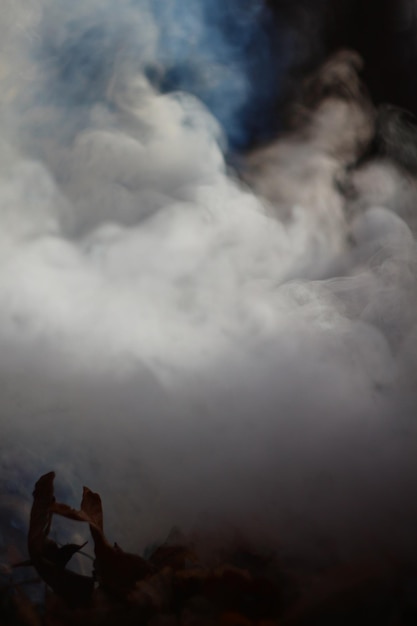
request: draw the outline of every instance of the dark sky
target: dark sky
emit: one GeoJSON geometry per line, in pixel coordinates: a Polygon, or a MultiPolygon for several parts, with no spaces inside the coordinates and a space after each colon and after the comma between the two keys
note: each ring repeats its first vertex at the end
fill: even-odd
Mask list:
{"type": "Polygon", "coordinates": [[[363,57],[365,62],[364,77],[375,103],[387,102],[417,113],[417,4],[410,0],[301,0],[301,2],[288,2],[288,0],[268,0],[276,14],[277,24],[284,19],[289,21],[295,29],[300,31],[302,41],[300,63],[303,67],[313,66],[333,51],[341,47],[355,48],[363,57]]]}

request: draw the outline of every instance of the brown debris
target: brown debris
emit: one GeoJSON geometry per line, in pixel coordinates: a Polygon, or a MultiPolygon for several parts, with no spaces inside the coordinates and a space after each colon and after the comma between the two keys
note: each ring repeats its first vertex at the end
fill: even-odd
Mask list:
{"type": "MultiPolygon", "coordinates": [[[[111,545],[104,535],[102,502],[99,495],[84,487],[80,509],[76,510],[63,503],[56,503],[54,495],[54,473],[50,472],[39,479],[35,486],[28,536],[29,560],[48,588],[41,612],[22,590],[23,583],[12,583],[13,569],[4,570],[11,582],[0,589],[0,624],[6,626],[201,626],[342,626],[377,623],[381,626],[406,626],[417,621],[417,601],[402,599],[409,580],[417,580],[416,569],[409,570],[394,562],[356,562],[303,577],[303,585],[273,557],[265,558],[236,545],[229,555],[228,562],[209,567],[202,564],[182,536],[171,537],[147,558],[124,552],[117,544],[111,545]],[[49,538],[53,514],[88,524],[94,544],[95,559],[93,576],[82,576],[66,569],[67,563],[83,546],[68,544],[61,547],[49,538]],[[9,618],[2,621],[2,606],[7,608],[9,618]]],[[[24,582],[33,584],[33,579],[24,582]]]]}
{"type": "Polygon", "coordinates": [[[61,548],[53,541],[48,538],[52,520],[52,507],[55,500],[54,496],[53,483],[55,476],[54,472],[50,472],[39,479],[35,486],[33,503],[31,512],[28,539],[28,550],[31,562],[40,576],[53,591],[63,598],[71,605],[75,606],[89,603],[94,586],[93,578],[80,575],[65,569],[66,564],[73,554],[83,546],[65,546],[61,548]]]}

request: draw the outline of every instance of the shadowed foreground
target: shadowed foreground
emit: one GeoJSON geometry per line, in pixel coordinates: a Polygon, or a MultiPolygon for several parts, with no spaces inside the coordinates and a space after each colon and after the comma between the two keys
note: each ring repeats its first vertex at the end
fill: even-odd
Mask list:
{"type": "MultiPolygon", "coordinates": [[[[415,624],[417,617],[417,569],[413,564],[378,558],[311,568],[275,554],[259,554],[241,539],[211,551],[208,547],[210,540],[195,536],[186,539],[178,531],[173,532],[165,544],[150,549],[145,557],[125,552],[116,544],[110,545],[103,531],[103,514],[100,496],[85,487],[79,511],[56,501],[54,495],[54,471],[42,476],[36,484],[30,518],[27,546],[30,560],[19,563],[3,564],[1,572],[0,607],[1,625],[29,626],[96,625],[207,626],[218,624],[225,626],[356,625],[375,623],[381,625],[399,626],[415,624]],[[78,573],[67,568],[68,561],[85,547],[86,543],[59,545],[49,537],[53,516],[88,524],[94,547],[94,564],[92,574],[78,573]],[[23,567],[36,569],[36,577],[29,573],[17,582],[16,573],[23,567]]],[[[18,545],[10,545],[9,556],[11,560],[21,553],[18,545]]]]}

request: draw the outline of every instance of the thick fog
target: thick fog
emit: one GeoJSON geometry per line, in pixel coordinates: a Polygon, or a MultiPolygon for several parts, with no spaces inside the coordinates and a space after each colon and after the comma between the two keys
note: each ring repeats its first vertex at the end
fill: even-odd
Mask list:
{"type": "MultiPolygon", "coordinates": [[[[358,78],[360,59],[352,53],[340,53],[307,81],[293,107],[292,129],[271,140],[280,124],[267,100],[277,98],[295,52],[284,28],[278,44],[267,28],[268,14],[254,3],[194,2],[63,2],[1,2],[1,74],[0,223],[0,395],[2,491],[29,503],[33,484],[44,471],[56,470],[58,492],[76,506],[83,483],[102,494],[108,534],[127,549],[163,539],[172,526],[237,528],[260,545],[341,553],[364,546],[408,551],[417,520],[416,485],[417,257],[414,214],[417,188],[408,161],[405,166],[394,146],[399,132],[383,119],[385,137],[391,137],[389,148],[355,169],[350,168],[372,142],[380,120],[358,78]],[[272,143],[234,161],[229,147],[249,145],[253,136],[269,136],[272,143]]],[[[22,528],[27,522],[27,509],[13,512],[22,528]]]]}

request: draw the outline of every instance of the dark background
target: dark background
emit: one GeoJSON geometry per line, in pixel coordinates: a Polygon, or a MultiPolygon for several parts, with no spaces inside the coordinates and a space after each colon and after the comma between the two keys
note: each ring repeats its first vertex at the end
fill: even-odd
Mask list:
{"type": "Polygon", "coordinates": [[[358,51],[365,61],[363,76],[373,99],[376,104],[388,102],[417,114],[417,85],[416,81],[417,59],[417,3],[412,0],[304,0],[293,2],[286,0],[267,0],[275,18],[277,30],[282,28],[283,20],[299,35],[299,57],[293,68],[294,77],[313,68],[332,52],[342,47],[352,48],[358,51]]]}

